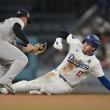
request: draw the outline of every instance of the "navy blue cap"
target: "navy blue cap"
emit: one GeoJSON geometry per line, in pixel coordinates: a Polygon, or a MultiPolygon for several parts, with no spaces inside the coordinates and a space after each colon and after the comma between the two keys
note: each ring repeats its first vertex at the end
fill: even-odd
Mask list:
{"type": "Polygon", "coordinates": [[[16,13],[16,17],[24,17],[22,16],[27,17],[28,21],[27,23],[31,23],[31,21],[29,19],[29,12],[27,10],[23,9],[19,9],[16,13]]]}

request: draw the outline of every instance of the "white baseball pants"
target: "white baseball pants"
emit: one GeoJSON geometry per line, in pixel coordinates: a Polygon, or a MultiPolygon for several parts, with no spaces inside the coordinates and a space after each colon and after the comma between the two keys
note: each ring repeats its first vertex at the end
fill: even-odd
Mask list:
{"type": "MultiPolygon", "coordinates": [[[[70,93],[73,89],[70,85],[61,78],[60,78],[58,74],[57,74],[52,71],[53,72],[50,72],[47,74],[41,77],[31,81],[21,81],[14,84],[12,86],[15,92],[28,91],[36,90],[40,90],[39,94],[49,94],[47,95],[56,94],[65,94],[70,93]]],[[[3,90],[4,91],[6,92],[6,90],[4,87],[3,90]]]]}

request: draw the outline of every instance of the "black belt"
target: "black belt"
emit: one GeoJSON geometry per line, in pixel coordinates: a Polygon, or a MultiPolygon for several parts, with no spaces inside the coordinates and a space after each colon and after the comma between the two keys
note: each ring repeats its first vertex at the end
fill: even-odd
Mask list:
{"type": "Polygon", "coordinates": [[[67,81],[60,73],[59,75],[60,79],[61,77],[66,83],[67,81]]]}

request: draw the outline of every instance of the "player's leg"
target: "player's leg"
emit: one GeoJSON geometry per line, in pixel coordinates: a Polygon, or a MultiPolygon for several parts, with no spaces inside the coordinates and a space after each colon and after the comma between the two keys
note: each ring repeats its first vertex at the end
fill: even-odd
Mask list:
{"type": "Polygon", "coordinates": [[[69,93],[74,89],[72,88],[67,84],[66,84],[52,83],[51,84],[47,84],[43,86],[42,87],[40,91],[40,94],[49,94],[47,95],[56,94],[68,94],[69,93]]]}
{"type": "MultiPolygon", "coordinates": [[[[17,93],[18,92],[28,91],[28,87],[27,82],[29,81],[24,80],[22,81],[20,81],[16,83],[12,84],[12,86],[13,90],[17,93]]],[[[8,90],[5,88],[1,88],[0,91],[2,94],[8,94],[8,90]]]]}
{"type": "Polygon", "coordinates": [[[73,88],[69,87],[71,86],[66,86],[61,84],[49,83],[51,84],[46,84],[42,86],[40,91],[37,90],[31,91],[28,92],[33,95],[38,94],[36,95],[41,94],[45,94],[51,95],[55,94],[53,95],[58,94],[70,94],[68,93],[72,92],[73,88]]]}
{"type": "Polygon", "coordinates": [[[9,68],[10,68],[10,64],[5,65],[1,65],[0,63],[0,78],[5,75],[9,68]]]}
{"type": "Polygon", "coordinates": [[[5,63],[4,64],[8,62],[9,63],[11,63],[11,65],[9,69],[4,76],[0,78],[0,85],[4,87],[9,91],[14,94],[15,94],[15,93],[12,87],[12,81],[15,77],[26,65],[28,61],[28,60],[25,54],[23,53],[18,49],[16,47],[5,41],[1,41],[3,42],[0,41],[0,59],[4,62],[1,63],[5,63]]]}
{"type": "Polygon", "coordinates": [[[40,90],[40,94],[45,94],[45,93],[49,95],[52,94],[63,94],[68,93],[73,90],[70,86],[70,85],[57,75],[55,73],[51,72],[41,77],[31,81],[21,81],[14,84],[13,83],[13,88],[15,91],[16,92],[28,91],[35,90],[40,90]]]}
{"type": "Polygon", "coordinates": [[[29,91],[30,94],[49,94],[47,95],[56,94],[65,94],[71,92],[73,89],[68,83],[64,81],[65,80],[61,78],[60,79],[59,74],[54,73],[54,71],[51,72],[45,75],[45,77],[48,77],[44,80],[42,81],[44,81],[48,79],[52,81],[48,81],[48,83],[43,83],[45,84],[40,85],[40,89],[41,87],[40,91],[38,91],[39,89],[33,91],[29,91]]]}
{"type": "Polygon", "coordinates": [[[65,94],[70,93],[73,89],[70,85],[61,78],[57,77],[56,76],[55,81],[42,85],[40,91],[36,90],[32,91],[29,91],[30,94],[49,94],[47,95],[56,94],[65,94]]]}
{"type": "Polygon", "coordinates": [[[10,84],[12,83],[12,81],[15,77],[26,65],[28,61],[28,60],[24,53],[23,53],[18,49],[12,45],[6,42],[0,42],[0,59],[5,60],[3,62],[5,63],[10,62],[11,64],[10,68],[5,75],[1,78],[0,77],[0,81],[1,83],[10,84]]]}
{"type": "Polygon", "coordinates": [[[56,79],[60,77],[56,76],[58,75],[56,74],[52,71],[43,76],[31,81],[28,81],[27,86],[28,84],[29,91],[34,90],[40,90],[42,86],[46,85],[44,84],[49,84],[54,82],[58,80],[56,79]]]}
{"type": "MultiPolygon", "coordinates": [[[[17,93],[18,92],[28,91],[35,90],[40,90],[42,86],[51,82],[53,82],[45,75],[43,76],[38,78],[34,80],[28,81],[25,80],[17,82],[17,83],[12,84],[12,86],[13,90],[17,93]]],[[[8,93],[7,89],[3,88],[2,87],[1,92],[5,93],[3,94],[8,94],[8,93]]]]}
{"type": "MultiPolygon", "coordinates": [[[[10,67],[10,65],[9,64],[5,65],[1,65],[0,63],[0,78],[5,75],[8,70],[10,67]]],[[[7,94],[8,92],[6,88],[5,88],[3,92],[1,88],[0,90],[0,94],[7,94]]]]}

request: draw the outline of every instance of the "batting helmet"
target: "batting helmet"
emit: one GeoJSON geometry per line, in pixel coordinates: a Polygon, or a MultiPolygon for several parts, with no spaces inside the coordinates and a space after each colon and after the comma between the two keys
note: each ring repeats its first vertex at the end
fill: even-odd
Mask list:
{"type": "Polygon", "coordinates": [[[96,47],[97,48],[98,48],[100,44],[100,40],[97,36],[93,35],[89,35],[85,38],[84,38],[83,42],[85,42],[85,41],[92,46],[96,47]]]}

